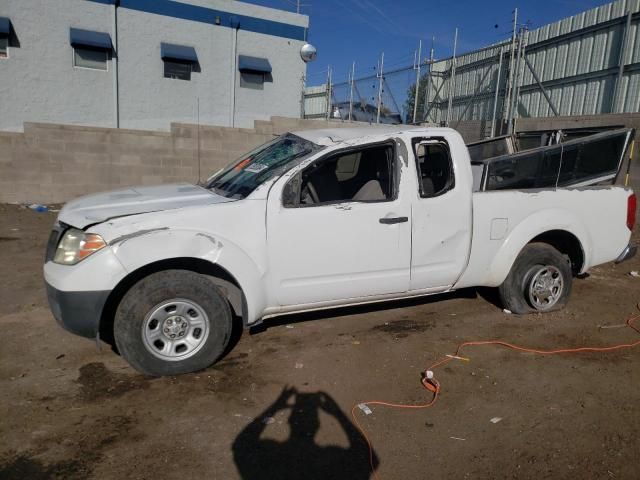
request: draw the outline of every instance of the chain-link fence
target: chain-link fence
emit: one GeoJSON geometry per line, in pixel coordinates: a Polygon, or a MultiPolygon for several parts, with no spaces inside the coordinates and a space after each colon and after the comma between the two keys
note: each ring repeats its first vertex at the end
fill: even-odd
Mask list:
{"type": "MultiPolygon", "coordinates": [[[[417,66],[406,66],[379,74],[376,68],[373,74],[334,83],[328,82],[324,85],[306,88],[304,98],[304,118],[330,118],[362,122],[396,124],[413,122],[415,88],[417,76],[417,66]]],[[[417,112],[417,121],[421,121],[422,107],[417,112]]]]}
{"type": "Polygon", "coordinates": [[[527,117],[596,115],[610,113],[633,113],[640,110],[640,49],[634,47],[634,39],[640,31],[640,2],[628,4],[620,0],[533,30],[517,22],[517,10],[514,14],[512,38],[473,51],[456,55],[455,40],[452,57],[435,60],[432,53],[425,59],[416,51],[417,62],[406,61],[403,66],[385,64],[383,54],[374,70],[360,75],[346,74],[334,82],[329,70],[325,84],[306,90],[304,96],[304,117],[309,118],[329,118],[377,123],[427,123],[457,127],[476,122],[479,126],[478,136],[484,137],[513,131],[517,119],[527,117]]]}

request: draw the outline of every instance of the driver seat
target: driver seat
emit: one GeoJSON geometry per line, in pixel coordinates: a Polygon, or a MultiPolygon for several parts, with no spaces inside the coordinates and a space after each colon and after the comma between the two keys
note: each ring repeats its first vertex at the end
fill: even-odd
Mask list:
{"type": "Polygon", "coordinates": [[[382,200],[386,199],[380,184],[378,180],[373,179],[365,183],[356,193],[353,198],[354,201],[373,201],[382,200]]]}

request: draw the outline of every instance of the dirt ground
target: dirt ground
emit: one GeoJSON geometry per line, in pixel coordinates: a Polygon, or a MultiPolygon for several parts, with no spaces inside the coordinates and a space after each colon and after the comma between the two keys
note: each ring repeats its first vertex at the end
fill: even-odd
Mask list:
{"type": "MultiPolygon", "coordinates": [[[[56,324],[46,304],[41,269],[45,245],[55,215],[0,204],[0,479],[140,479],[371,478],[366,444],[351,420],[352,405],[365,401],[427,402],[430,396],[420,385],[420,371],[464,340],[501,339],[546,349],[631,342],[640,336],[628,328],[599,328],[622,324],[640,300],[640,279],[628,274],[640,268],[640,257],[619,265],[609,264],[592,270],[587,278],[577,280],[567,309],[550,315],[510,316],[494,304],[490,295],[472,290],[427,299],[274,319],[255,332],[245,331],[233,350],[218,364],[197,374],[155,379],[141,377],[107,347],[97,350],[95,342],[68,334],[56,324]]],[[[640,349],[546,357],[491,347],[473,347],[464,351],[470,362],[455,361],[435,372],[443,387],[435,407],[423,410],[395,410],[373,405],[371,416],[355,411],[373,442],[378,476],[385,479],[458,478],[489,479],[640,479],[640,417],[639,413],[640,349]]]]}

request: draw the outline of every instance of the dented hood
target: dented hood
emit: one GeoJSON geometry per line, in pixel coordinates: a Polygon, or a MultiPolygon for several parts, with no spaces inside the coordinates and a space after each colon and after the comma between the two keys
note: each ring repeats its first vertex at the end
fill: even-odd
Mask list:
{"type": "Polygon", "coordinates": [[[196,185],[183,183],[165,185],[136,187],[84,196],[69,202],[64,206],[59,215],[59,221],[77,228],[84,228],[90,225],[103,222],[109,219],[132,215],[174,209],[191,206],[212,204],[233,201],[196,185]]]}

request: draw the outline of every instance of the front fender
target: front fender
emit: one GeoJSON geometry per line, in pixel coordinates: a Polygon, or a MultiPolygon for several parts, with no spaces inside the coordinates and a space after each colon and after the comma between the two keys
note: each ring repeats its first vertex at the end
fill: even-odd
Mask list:
{"type": "Polygon", "coordinates": [[[159,228],[157,229],[143,230],[114,239],[109,242],[112,250],[127,272],[130,273],[150,264],[168,259],[189,257],[201,259],[218,265],[226,270],[237,280],[245,297],[247,310],[247,322],[251,323],[260,318],[266,306],[266,299],[262,283],[265,272],[244,249],[227,238],[213,233],[182,229],[159,228]]]}
{"type": "Polygon", "coordinates": [[[536,237],[546,232],[557,230],[565,231],[574,235],[580,242],[584,256],[583,272],[591,263],[592,253],[590,249],[592,243],[589,233],[583,226],[581,219],[576,215],[567,210],[558,208],[550,208],[539,211],[532,215],[525,218],[510,231],[505,240],[493,257],[486,276],[486,286],[498,286],[504,281],[521,250],[536,237]]]}

